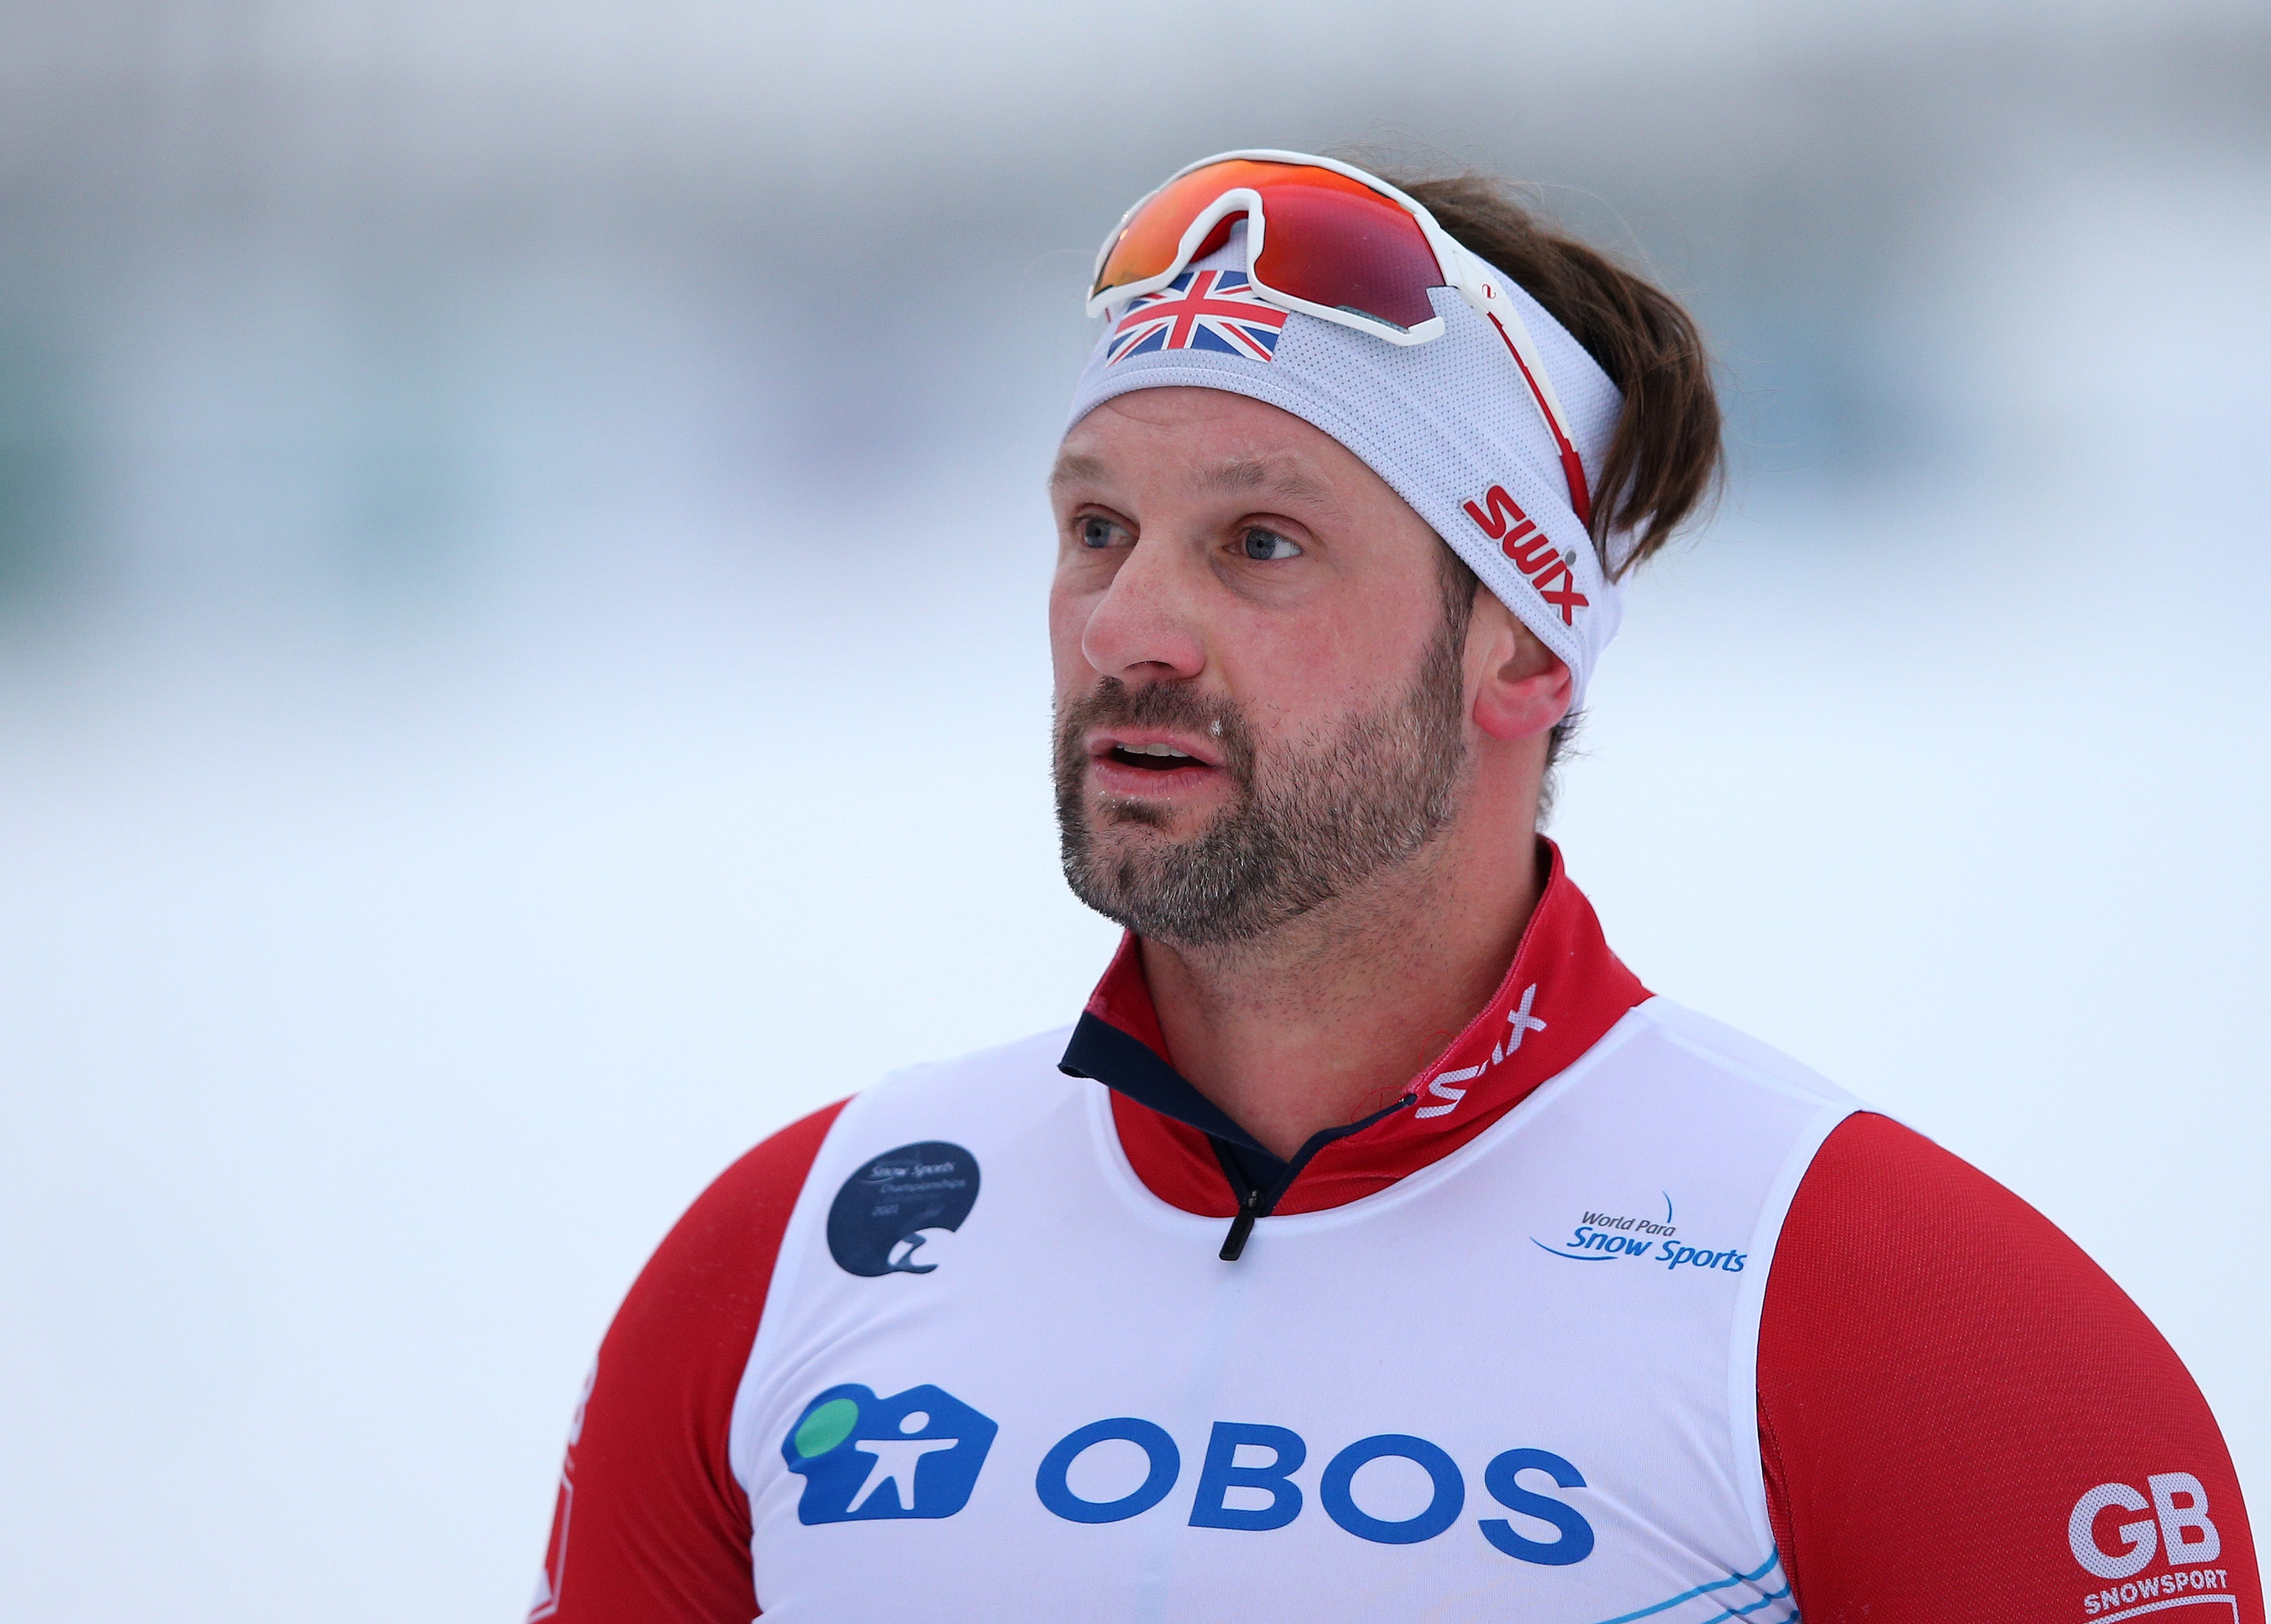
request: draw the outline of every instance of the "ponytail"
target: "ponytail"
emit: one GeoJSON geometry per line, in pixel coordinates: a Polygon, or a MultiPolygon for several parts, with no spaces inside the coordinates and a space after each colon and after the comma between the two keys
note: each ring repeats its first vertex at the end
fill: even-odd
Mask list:
{"type": "Polygon", "coordinates": [[[1595,545],[1620,531],[1631,538],[1614,575],[1621,576],[1661,550],[1681,523],[1694,515],[1714,493],[1723,474],[1722,419],[1702,337],[1688,312],[1660,288],[1593,248],[1545,226],[1495,177],[1471,173],[1444,180],[1394,182],[1428,208],[1450,235],[1511,278],[1541,304],[1597,362],[1623,394],[1622,410],[1606,457],[1592,476],[1595,545]]]}

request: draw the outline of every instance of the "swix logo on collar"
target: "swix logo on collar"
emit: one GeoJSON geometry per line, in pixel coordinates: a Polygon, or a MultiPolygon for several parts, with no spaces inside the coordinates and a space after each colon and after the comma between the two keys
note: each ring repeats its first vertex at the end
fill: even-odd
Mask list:
{"type": "MultiPolygon", "coordinates": [[[[1567,878],[1558,848],[1542,840],[1543,891],[1504,979],[1463,1031],[1404,1084],[1404,1106],[1322,1147],[1290,1187],[1276,1211],[1291,1214],[1337,1205],[1381,1189],[1454,1151],[1588,1052],[1650,994],[1607,947],[1589,903],[1567,878]]],[[[1173,1074],[1141,963],[1138,941],[1127,938],[1089,1003],[1081,1032],[1096,1027],[1126,1041],[1112,1048],[1074,1040],[1070,1070],[1114,1087],[1113,1124],[1133,1169],[1152,1192],[1186,1212],[1214,1213],[1226,1188],[1223,1170],[1203,1132],[1150,1102],[1143,1065],[1173,1074]]]]}
{"type": "Polygon", "coordinates": [[[1433,1118],[1453,1112],[1467,1093],[1467,1087],[1455,1085],[1468,1084],[1518,1050],[1528,1031],[1545,1031],[1548,1023],[1530,1014],[1538,988],[1534,983],[1524,990],[1518,1007],[1506,1014],[1513,1031],[1494,1045],[1489,1060],[1478,1064],[1440,1073],[1427,1084],[1426,1093],[1448,1103],[1420,1106],[1413,1114],[1419,1118],[1433,1118]]]}
{"type": "Polygon", "coordinates": [[[1551,605],[1558,609],[1566,625],[1574,625],[1575,611],[1589,606],[1589,600],[1577,590],[1574,570],[1575,552],[1561,552],[1523,512],[1503,486],[1493,485],[1478,503],[1471,500],[1463,505],[1465,513],[1492,539],[1500,543],[1501,550],[1551,605]]]}

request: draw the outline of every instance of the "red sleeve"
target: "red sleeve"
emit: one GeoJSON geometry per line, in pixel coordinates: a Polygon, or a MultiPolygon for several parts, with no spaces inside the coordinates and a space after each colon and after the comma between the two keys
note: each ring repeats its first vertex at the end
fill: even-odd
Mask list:
{"type": "Polygon", "coordinates": [[[730,1419],[786,1222],[827,1131],[843,1105],[839,1101],[781,1131],[736,1162],[702,1195],[672,1230],[637,1278],[603,1340],[586,1394],[572,1424],[545,1566],[530,1619],[564,1624],[622,1624],[624,1620],[669,1620],[682,1624],[746,1624],[756,1612],[749,1550],[750,1509],[727,1461],[730,1419]]]}
{"type": "Polygon", "coordinates": [[[2102,1620],[2149,1613],[2150,1624],[2263,1624],[2260,1583],[2239,1487],[2215,1419],[2181,1361],[2128,1297],[2054,1226],[2010,1192],[1921,1136],[1879,1116],[1858,1116],[1830,1135],[1800,1186],[1775,1255],[1765,1301],[1758,1363],[1761,1440],[1775,1533],[1806,1624],[1973,1624],[1981,1620],[2102,1620]]]}

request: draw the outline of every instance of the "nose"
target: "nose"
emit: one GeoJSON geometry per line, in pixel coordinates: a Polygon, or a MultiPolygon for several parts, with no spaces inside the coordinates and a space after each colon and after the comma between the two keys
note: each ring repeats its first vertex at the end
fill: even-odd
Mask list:
{"type": "Polygon", "coordinates": [[[1205,668],[1205,645],[1196,612],[1195,583],[1189,579],[1179,550],[1165,542],[1138,539],[1091,610],[1079,641],[1083,655],[1098,673],[1133,684],[1190,679],[1205,668]]]}

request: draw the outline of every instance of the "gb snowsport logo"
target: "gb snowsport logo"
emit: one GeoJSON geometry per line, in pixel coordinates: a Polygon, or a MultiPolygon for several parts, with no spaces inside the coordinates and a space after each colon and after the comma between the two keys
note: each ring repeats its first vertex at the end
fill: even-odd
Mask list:
{"type": "Polygon", "coordinates": [[[2145,1493],[2125,1482],[2106,1482],[2087,1491],[2074,1506],[2067,1524],[2068,1546],[2079,1565],[2100,1580],[2117,1582],[2083,1597],[2084,1615],[2103,1621],[2178,1610],[2185,1619],[2238,1618],[2238,1601],[2230,1591],[2228,1569],[2203,1566],[2221,1555],[2221,1534],[2209,1516],[2207,1491],[2196,1475],[2173,1471],[2148,1476],[2145,1493]],[[2145,1573],[2158,1555],[2173,1570],[2156,1574],[2145,1573]]]}
{"type": "Polygon", "coordinates": [[[1529,518],[1502,486],[1493,485],[1479,502],[1471,501],[1463,504],[1464,512],[1501,550],[1540,594],[1548,605],[1558,609],[1565,625],[1573,625],[1575,610],[1589,607],[1589,600],[1577,590],[1574,567],[1578,557],[1574,550],[1564,552],[1529,518]]]}
{"type": "Polygon", "coordinates": [[[1555,1245],[1532,1236],[1533,1244],[1553,1257],[1584,1262],[1643,1259],[1662,1264],[1668,1272],[1686,1267],[1709,1269],[1728,1273],[1743,1272],[1748,1255],[1736,1249],[1712,1250],[1679,1241],[1672,1198],[1663,1192],[1665,1212],[1664,1221],[1603,1211],[1585,1211],[1567,1240],[1555,1245]]]}
{"type": "MultiPolygon", "coordinates": [[[[1041,1453],[1029,1479],[1039,1504],[1055,1517],[1084,1526],[1117,1523],[1155,1511],[1186,1480],[1188,1496],[1166,1513],[1191,1527],[1265,1533],[1290,1525],[1314,1502],[1346,1534],[1381,1545],[1417,1545],[1450,1533],[1465,1518],[1471,1536],[1513,1561],[1560,1567],[1584,1561],[1596,1547],[1595,1528],[1566,1493],[1587,1489],[1587,1479],[1571,1461],[1539,1447],[1500,1450],[1481,1465],[1480,1487],[1497,1508],[1520,1515],[1520,1527],[1500,1514],[1469,1518],[1469,1477],[1447,1449],[1418,1436],[1386,1432],[1358,1439],[1334,1452],[1308,1485],[1295,1479],[1311,1462],[1310,1442],[1293,1428],[1257,1422],[1215,1421],[1203,1445],[1195,1475],[1185,1471],[1186,1450],[1162,1424],[1124,1415],[1078,1426],[1041,1453]],[[1359,1487],[1366,1468],[1392,1458],[1418,1470],[1430,1487],[1425,1509],[1403,1516],[1381,1516],[1377,1489],[1359,1487]]],[[[780,1445],[787,1470],[806,1479],[797,1512],[802,1524],[953,1516],[967,1506],[998,1433],[994,1420],[934,1385],[920,1385],[884,1398],[861,1384],[838,1384],[809,1399],[780,1445]]]]}

